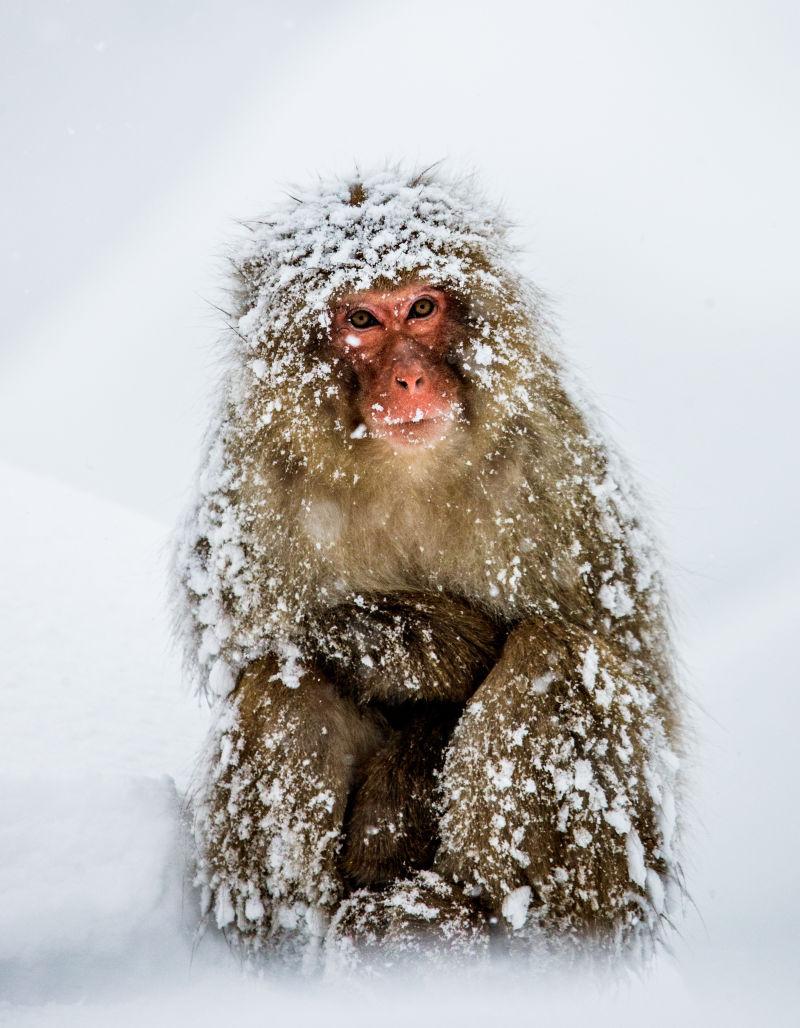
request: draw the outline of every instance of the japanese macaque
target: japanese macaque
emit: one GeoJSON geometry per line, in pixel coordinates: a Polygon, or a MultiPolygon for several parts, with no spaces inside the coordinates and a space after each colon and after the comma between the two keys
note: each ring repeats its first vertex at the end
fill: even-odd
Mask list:
{"type": "Polygon", "coordinates": [[[236,254],[230,366],[193,506],[178,544],[175,566],[181,625],[190,673],[215,703],[215,716],[194,795],[197,876],[209,919],[250,953],[334,954],[425,948],[473,955],[498,946],[518,952],[617,951],[659,938],[681,889],[675,847],[681,712],[666,624],[659,562],[623,466],[600,433],[555,352],[539,295],[517,275],[504,220],[466,184],[388,172],[320,185],[249,227],[251,235],[236,254]]]}

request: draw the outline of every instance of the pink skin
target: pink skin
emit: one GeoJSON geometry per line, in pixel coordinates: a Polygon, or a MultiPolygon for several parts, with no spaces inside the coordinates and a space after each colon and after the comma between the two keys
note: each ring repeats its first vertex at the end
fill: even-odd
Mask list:
{"type": "Polygon", "coordinates": [[[434,442],[444,437],[459,413],[459,383],[451,368],[445,363],[450,325],[447,294],[421,283],[413,283],[390,291],[369,290],[347,296],[333,312],[332,344],[335,352],[354,369],[359,383],[358,411],[371,435],[404,445],[434,442]],[[435,306],[427,316],[415,316],[417,302],[428,300],[435,306]],[[367,312],[369,323],[365,326],[352,323],[365,320],[362,312],[367,312]]]}

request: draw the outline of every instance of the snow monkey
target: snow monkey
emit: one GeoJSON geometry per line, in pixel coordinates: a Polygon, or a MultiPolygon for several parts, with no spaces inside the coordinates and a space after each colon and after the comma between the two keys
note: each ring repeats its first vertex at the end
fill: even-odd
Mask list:
{"type": "Polygon", "coordinates": [[[189,515],[180,534],[175,561],[178,618],[191,675],[216,710],[194,793],[196,872],[207,917],[249,954],[273,953],[314,963],[397,949],[481,955],[499,949],[520,953],[616,953],[660,939],[681,892],[676,846],[681,704],[674,674],[659,560],[626,473],[560,359],[539,293],[517,272],[507,223],[470,183],[391,171],[319,184],[245,227],[250,231],[235,253],[228,370],[189,515]]]}

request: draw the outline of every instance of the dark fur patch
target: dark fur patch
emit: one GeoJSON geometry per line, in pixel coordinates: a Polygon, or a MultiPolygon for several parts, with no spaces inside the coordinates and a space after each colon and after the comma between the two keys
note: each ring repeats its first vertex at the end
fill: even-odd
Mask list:
{"type": "Polygon", "coordinates": [[[444,750],[461,711],[459,704],[409,704],[405,709],[394,707],[389,713],[396,723],[387,740],[359,770],[344,822],[345,838],[341,854],[341,869],[348,883],[355,886],[383,886],[414,871],[431,867],[438,844],[436,797],[436,780],[444,759],[444,750]]]}
{"type": "Polygon", "coordinates": [[[387,595],[367,595],[358,603],[345,603],[317,612],[308,636],[322,668],[337,684],[340,689],[361,704],[377,702],[390,705],[412,701],[466,701],[494,663],[501,649],[504,633],[498,623],[460,600],[434,594],[411,593],[387,595]]]}

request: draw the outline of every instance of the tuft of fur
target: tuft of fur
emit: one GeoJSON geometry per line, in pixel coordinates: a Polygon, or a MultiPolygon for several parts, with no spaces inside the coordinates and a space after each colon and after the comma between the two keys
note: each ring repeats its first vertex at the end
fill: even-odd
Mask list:
{"type": "Polygon", "coordinates": [[[198,876],[217,924],[252,948],[307,945],[353,887],[432,867],[449,883],[471,889],[518,945],[528,935],[618,950],[634,939],[659,937],[680,877],[675,849],[681,701],[674,674],[659,556],[624,468],[558,358],[538,294],[517,274],[505,220],[466,183],[389,171],[322,184],[260,221],[233,260],[236,278],[230,368],[190,511],[176,547],[175,581],[187,666],[199,691],[213,697],[218,711],[195,797],[198,876]],[[331,305],[346,291],[424,280],[452,295],[460,324],[447,357],[461,380],[466,416],[439,445],[410,454],[354,431],[353,383],[328,346],[331,305]],[[408,705],[429,715],[431,759],[419,762],[420,746],[404,744],[408,705]],[[385,847],[392,816],[413,828],[385,847]],[[369,828],[377,828],[373,864],[361,845],[369,828]]]}

